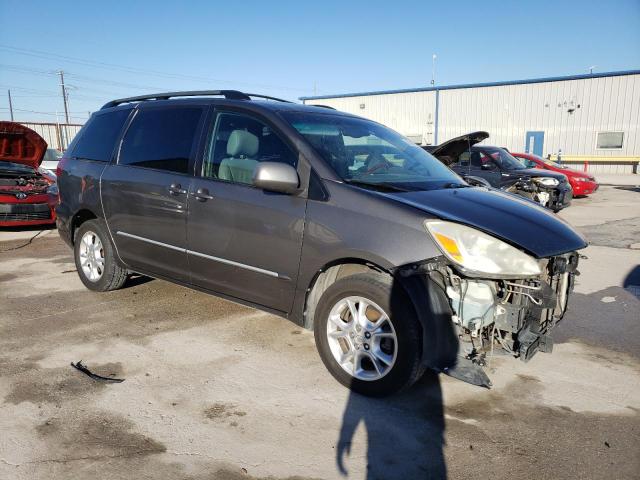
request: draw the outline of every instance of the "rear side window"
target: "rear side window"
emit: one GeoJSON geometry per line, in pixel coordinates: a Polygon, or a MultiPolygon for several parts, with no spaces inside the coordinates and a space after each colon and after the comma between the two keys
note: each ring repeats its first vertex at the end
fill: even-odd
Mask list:
{"type": "Polygon", "coordinates": [[[173,107],[164,109],[153,108],[139,110],[128,129],[123,140],[118,163],[122,165],[128,165],[186,174],[188,170],[189,161],[195,137],[203,110],[199,107],[173,107]]]}
{"type": "Polygon", "coordinates": [[[114,149],[114,145],[131,110],[126,109],[94,115],[91,119],[85,126],[73,150],[72,157],[91,160],[109,162],[114,149]]]}

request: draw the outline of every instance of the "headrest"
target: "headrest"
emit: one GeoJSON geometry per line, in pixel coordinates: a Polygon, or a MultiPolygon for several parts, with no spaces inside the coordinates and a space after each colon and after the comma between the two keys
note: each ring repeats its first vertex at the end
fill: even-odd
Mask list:
{"type": "Polygon", "coordinates": [[[233,157],[254,157],[258,151],[259,145],[258,137],[244,130],[233,130],[230,135],[227,144],[227,154],[233,157]]]}

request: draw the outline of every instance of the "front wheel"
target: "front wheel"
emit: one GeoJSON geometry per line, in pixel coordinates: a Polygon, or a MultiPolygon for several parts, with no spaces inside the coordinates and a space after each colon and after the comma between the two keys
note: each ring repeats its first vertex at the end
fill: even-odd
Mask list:
{"type": "Polygon", "coordinates": [[[337,281],[326,290],[319,301],[314,321],[314,332],[316,345],[323,362],[331,374],[342,384],[361,394],[372,396],[385,396],[409,387],[420,377],[424,370],[421,364],[421,333],[419,323],[410,300],[401,288],[394,288],[392,279],[377,274],[367,273],[346,277],[337,281]]]}

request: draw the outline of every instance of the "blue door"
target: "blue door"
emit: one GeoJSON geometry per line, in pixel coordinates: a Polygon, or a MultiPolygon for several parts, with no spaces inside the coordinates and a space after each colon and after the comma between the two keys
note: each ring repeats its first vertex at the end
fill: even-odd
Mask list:
{"type": "Polygon", "coordinates": [[[544,131],[526,131],[525,148],[525,153],[531,153],[538,156],[542,157],[543,153],[544,131]]]}

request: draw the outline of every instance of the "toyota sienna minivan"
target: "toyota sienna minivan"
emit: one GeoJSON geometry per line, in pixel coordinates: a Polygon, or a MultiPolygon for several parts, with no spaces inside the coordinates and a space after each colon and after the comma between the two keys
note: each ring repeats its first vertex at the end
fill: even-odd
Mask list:
{"type": "Polygon", "coordinates": [[[323,107],[309,106],[228,90],[155,94],[112,101],[91,116],[57,166],[59,193],[57,224],[61,237],[73,248],[78,274],[86,287],[97,292],[119,289],[133,272],[184,285],[277,314],[314,331],[317,348],[326,367],[339,382],[365,395],[384,396],[412,385],[427,367],[487,387],[482,364],[495,348],[527,362],[537,351],[552,351],[551,329],[563,318],[577,271],[578,251],[586,246],[584,238],[552,213],[526,199],[492,189],[470,186],[445,165],[398,133],[375,122],[323,107]]]}

